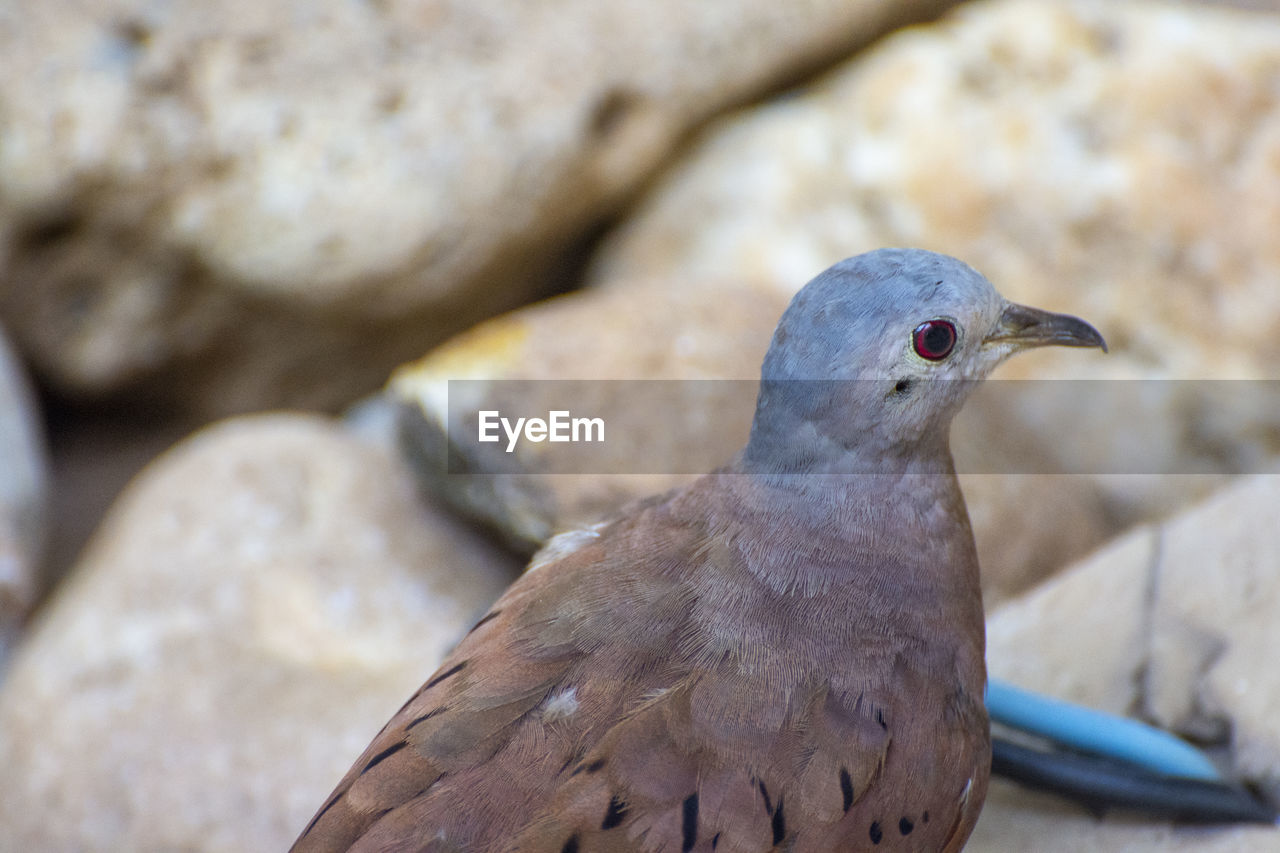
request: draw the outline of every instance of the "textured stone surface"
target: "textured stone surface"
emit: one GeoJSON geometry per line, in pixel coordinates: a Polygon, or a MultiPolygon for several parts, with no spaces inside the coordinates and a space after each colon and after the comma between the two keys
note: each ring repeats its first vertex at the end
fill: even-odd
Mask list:
{"type": "MultiPolygon", "coordinates": [[[[1101,361],[1048,350],[1007,365],[1002,378],[1055,376],[1194,380],[1280,378],[1280,243],[1271,238],[1280,227],[1280,102],[1280,16],[1189,4],[1000,1],[959,6],[943,23],[895,34],[807,90],[716,123],[653,190],[596,261],[594,276],[601,283],[642,275],[752,272],[789,291],[838,258],[881,245],[914,245],[954,254],[982,270],[1010,299],[1085,316],[1106,335],[1113,353],[1101,361]]],[[[1175,462],[1176,471],[1257,471],[1280,450],[1280,407],[1272,396],[1252,409],[1247,395],[1222,403],[1205,385],[1167,383],[1142,389],[1099,413],[1093,429],[1061,430],[1050,450],[1069,471],[1127,470],[1135,451],[1175,462]],[[1137,424],[1145,430],[1135,442],[1120,441],[1137,424]]],[[[1130,518],[1169,510],[1187,499],[1165,481],[1108,483],[1116,511],[1130,518]]],[[[1055,413],[1021,415],[1054,424],[1055,413]]]]}
{"type": "MultiPolygon", "coordinates": [[[[1255,782],[1273,797],[1280,795],[1280,730],[1274,713],[1280,698],[1280,672],[1270,663],[1278,643],[1276,614],[1280,613],[1280,535],[1273,521],[1280,503],[1280,477],[1246,477],[1208,500],[1163,523],[1139,527],[1089,559],[993,612],[988,623],[988,662],[991,675],[1063,698],[1119,713],[1136,714],[1160,726],[1219,745],[1229,774],[1255,782]]],[[[1249,828],[1206,830],[1159,826],[1110,818],[1100,823],[1092,815],[1003,785],[995,788],[970,847],[976,850],[1022,850],[1034,837],[1036,850],[1280,850],[1280,830],[1249,828]]]]}
{"type": "Polygon", "coordinates": [[[334,406],[378,385],[389,368],[445,334],[536,294],[555,259],[647,176],[691,125],[718,110],[843,55],[889,26],[935,13],[950,0],[779,3],[735,0],[693,6],[673,0],[642,5],[576,0],[531,4],[509,0],[261,3],[237,0],[139,5],[125,0],[17,0],[0,12],[0,303],[43,374],[68,391],[92,395],[130,387],[218,413],[277,403],[334,406]]]}
{"type": "Polygon", "coordinates": [[[38,567],[45,535],[45,507],[47,500],[47,462],[43,438],[33,397],[22,368],[0,328],[0,668],[37,593],[39,586],[38,567]]]}
{"type": "Polygon", "coordinates": [[[378,727],[430,673],[436,661],[512,577],[511,559],[418,501],[408,477],[384,454],[318,417],[273,416],[226,422],[198,435],[163,456],[130,486],[16,655],[0,697],[0,847],[5,850],[284,850],[378,727]]]}
{"type": "Polygon", "coordinates": [[[1154,582],[1150,663],[1145,682],[1145,710],[1162,725],[1202,737],[1230,736],[1237,765],[1246,775],[1263,780],[1272,793],[1280,798],[1280,680],[1272,660],[1280,644],[1280,535],[1275,526],[1276,511],[1280,504],[1280,476],[1256,477],[1224,492],[1164,526],[1160,546],[1159,573],[1154,582]]]}
{"type": "MultiPolygon", "coordinates": [[[[744,278],[739,280],[650,280],[587,291],[533,306],[482,324],[398,372],[390,387],[392,396],[407,402],[403,419],[405,445],[425,483],[464,511],[496,526],[510,540],[528,549],[555,531],[604,515],[626,502],[670,487],[689,477],[628,471],[705,472],[725,462],[744,445],[753,410],[760,363],[787,298],[779,289],[744,278]],[[457,412],[496,409],[522,415],[546,413],[562,390],[550,384],[516,390],[477,383],[465,390],[476,398],[463,407],[458,386],[446,395],[448,379],[734,379],[730,382],[671,383],[670,392],[691,397],[663,405],[663,391],[605,382],[573,384],[572,413],[603,416],[617,453],[586,474],[546,474],[539,456],[549,446],[524,443],[507,455],[498,444],[484,445],[492,453],[467,455],[482,448],[475,442],[462,452],[466,470],[481,473],[516,471],[502,476],[448,476],[444,430],[449,400],[457,412]]],[[[1036,474],[961,476],[974,524],[989,604],[1026,587],[1095,547],[1114,529],[1092,484],[1082,478],[1036,474]]],[[[1008,434],[995,441],[988,435],[994,415],[967,420],[952,440],[958,456],[982,470],[985,457],[999,457],[1014,441],[1008,434]]],[[[1019,435],[1022,452],[1031,454],[1055,436],[1051,425],[1039,424],[1019,435]]],[[[464,428],[454,422],[450,435],[464,428]]]]}

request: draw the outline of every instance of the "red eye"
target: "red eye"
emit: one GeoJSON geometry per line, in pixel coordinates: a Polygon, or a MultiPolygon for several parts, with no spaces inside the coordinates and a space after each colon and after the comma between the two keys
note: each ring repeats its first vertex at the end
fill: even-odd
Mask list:
{"type": "Polygon", "coordinates": [[[957,335],[954,325],[950,322],[939,318],[922,323],[914,329],[912,337],[913,345],[916,353],[927,360],[936,361],[946,358],[951,352],[957,340],[957,335]]]}

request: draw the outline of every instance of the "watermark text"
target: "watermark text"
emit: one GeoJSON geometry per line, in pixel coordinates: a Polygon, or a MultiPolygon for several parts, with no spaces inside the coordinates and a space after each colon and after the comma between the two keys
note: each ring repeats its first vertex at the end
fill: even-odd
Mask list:
{"type": "Polygon", "coordinates": [[[478,414],[478,442],[500,442],[504,433],[506,438],[505,452],[512,453],[521,438],[536,443],[545,441],[556,442],[605,442],[605,424],[603,418],[573,417],[568,410],[550,410],[546,419],[535,417],[510,419],[502,416],[498,410],[480,410],[478,414]]]}

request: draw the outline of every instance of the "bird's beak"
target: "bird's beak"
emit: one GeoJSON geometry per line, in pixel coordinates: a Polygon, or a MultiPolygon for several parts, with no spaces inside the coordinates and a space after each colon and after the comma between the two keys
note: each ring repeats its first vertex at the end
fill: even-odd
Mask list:
{"type": "Polygon", "coordinates": [[[1107,348],[1104,338],[1093,326],[1074,316],[1054,313],[1013,303],[1006,303],[996,329],[984,339],[984,343],[1011,343],[1016,350],[1044,346],[1100,347],[1106,353],[1107,348]]]}

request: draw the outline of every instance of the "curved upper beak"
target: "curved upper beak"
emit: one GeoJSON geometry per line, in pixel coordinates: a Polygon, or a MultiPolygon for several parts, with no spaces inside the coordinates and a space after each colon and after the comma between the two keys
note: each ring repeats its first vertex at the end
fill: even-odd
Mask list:
{"type": "Polygon", "coordinates": [[[1104,338],[1093,326],[1074,316],[1054,313],[1014,303],[1006,303],[996,329],[984,339],[984,343],[1010,343],[1017,349],[1054,345],[1080,347],[1099,347],[1106,353],[1107,347],[1104,338]]]}

